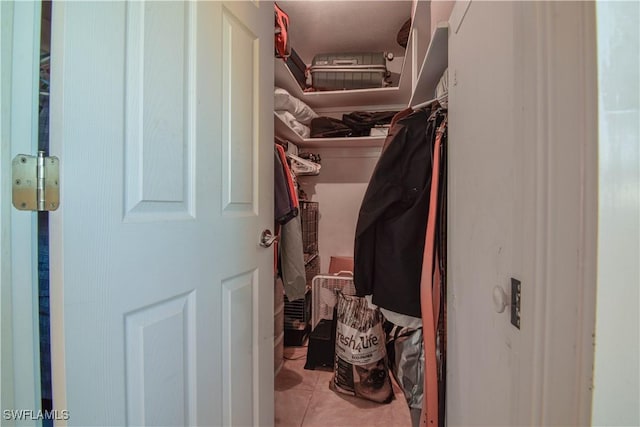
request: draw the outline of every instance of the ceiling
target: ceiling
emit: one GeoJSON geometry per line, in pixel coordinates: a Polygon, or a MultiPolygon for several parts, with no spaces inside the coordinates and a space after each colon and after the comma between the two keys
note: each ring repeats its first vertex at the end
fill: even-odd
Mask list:
{"type": "Polygon", "coordinates": [[[290,19],[289,30],[291,45],[306,64],[310,64],[314,55],[322,53],[373,52],[391,52],[397,57],[404,56],[404,49],[396,41],[397,34],[404,23],[411,17],[412,1],[388,1],[384,0],[372,1],[353,0],[349,1],[319,0],[291,0],[285,1],[277,0],[278,6],[288,14],[290,19]]]}

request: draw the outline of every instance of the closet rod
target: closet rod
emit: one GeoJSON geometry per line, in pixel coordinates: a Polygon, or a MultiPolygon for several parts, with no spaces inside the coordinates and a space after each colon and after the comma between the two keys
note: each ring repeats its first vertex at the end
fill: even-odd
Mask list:
{"type": "Polygon", "coordinates": [[[428,101],[421,103],[418,104],[411,107],[413,110],[417,110],[428,106],[436,102],[440,102],[438,98],[435,98],[428,101]]]}

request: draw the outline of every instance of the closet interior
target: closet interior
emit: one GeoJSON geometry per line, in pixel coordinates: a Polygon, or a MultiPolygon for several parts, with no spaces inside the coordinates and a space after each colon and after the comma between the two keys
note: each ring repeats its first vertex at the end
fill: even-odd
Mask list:
{"type": "MultiPolygon", "coordinates": [[[[49,411],[53,408],[52,374],[51,353],[50,315],[49,234],[49,212],[38,212],[37,228],[38,232],[38,294],[40,373],[40,389],[42,410],[49,411]]],[[[49,136],[51,63],[51,27],[52,1],[42,1],[41,18],[39,83],[38,128],[38,151],[43,152],[45,156],[49,155],[49,136]]],[[[46,427],[53,425],[53,420],[45,419],[42,425],[46,427]]]]}
{"type": "MultiPolygon", "coordinates": [[[[286,14],[288,53],[278,52],[276,40],[274,127],[277,249],[274,330],[276,425],[418,425],[421,417],[432,425],[444,425],[444,372],[446,341],[446,158],[448,19],[454,2],[411,1],[365,2],[277,1],[276,10],[286,14]],[[383,313],[388,364],[395,397],[389,404],[336,391],[334,378],[338,368],[334,353],[338,290],[347,295],[369,293],[369,308],[378,305],[383,313]],[[387,69],[378,84],[375,71],[344,69],[362,61],[359,55],[379,52],[387,69]],[[402,185],[418,184],[397,194],[385,183],[394,182],[389,173],[400,178],[402,185]],[[411,374],[419,377],[424,384],[411,387],[397,378],[411,374]],[[338,71],[325,72],[324,65],[334,57],[340,59],[338,71]],[[408,223],[394,231],[395,216],[408,223]],[[397,298],[405,289],[414,289],[414,294],[397,298]],[[417,374],[427,358],[426,375],[417,374]],[[354,123],[370,120],[361,131],[354,123]],[[387,285],[373,284],[386,278],[387,285]],[[391,233],[388,244],[384,233],[391,233]]],[[[276,11],[276,39],[280,30],[276,11]]]]}

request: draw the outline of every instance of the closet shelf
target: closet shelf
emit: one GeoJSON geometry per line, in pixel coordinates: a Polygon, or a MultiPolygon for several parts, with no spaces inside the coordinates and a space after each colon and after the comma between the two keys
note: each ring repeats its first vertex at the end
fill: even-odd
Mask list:
{"type": "Polygon", "coordinates": [[[330,138],[303,138],[284,122],[274,113],[274,120],[275,134],[301,148],[335,148],[339,147],[343,148],[347,147],[382,147],[386,137],[385,136],[365,137],[352,137],[330,138]]]}
{"type": "MultiPolygon", "coordinates": [[[[339,106],[342,111],[356,111],[360,109],[370,109],[374,106],[378,109],[401,109],[407,106],[414,106],[435,98],[435,90],[440,78],[448,65],[448,22],[440,22],[434,31],[416,79],[413,92],[411,91],[412,81],[412,55],[406,55],[399,87],[335,91],[303,92],[285,62],[280,59],[275,58],[275,85],[286,90],[293,96],[303,101],[313,109],[318,111],[333,109],[339,106]]],[[[382,147],[385,140],[385,136],[341,138],[303,138],[278,117],[274,113],[275,134],[303,148],[337,147],[341,148],[364,147],[382,147]]],[[[411,52],[411,40],[406,52],[411,52]]]]}
{"type": "Polygon", "coordinates": [[[411,94],[411,55],[406,55],[403,67],[404,72],[400,76],[399,86],[395,87],[330,91],[304,92],[283,60],[276,58],[274,63],[275,85],[286,90],[295,97],[301,100],[315,110],[330,109],[339,106],[347,110],[354,111],[363,107],[379,106],[386,109],[395,108],[402,108],[411,94]]]}
{"type": "Polygon", "coordinates": [[[448,65],[448,31],[449,27],[448,22],[440,22],[437,26],[434,32],[426,54],[418,75],[416,85],[408,105],[414,106],[432,99],[435,97],[435,90],[440,78],[448,65]]]}
{"type": "MultiPolygon", "coordinates": [[[[414,91],[411,90],[412,55],[407,54],[404,59],[403,69],[398,87],[333,91],[304,92],[283,60],[275,57],[274,61],[275,85],[286,90],[295,97],[301,100],[315,110],[330,109],[339,106],[346,110],[356,110],[362,107],[378,106],[384,109],[399,108],[416,105],[434,98],[435,90],[438,82],[448,63],[448,34],[449,26],[448,22],[439,22],[433,34],[417,76],[414,91]]],[[[406,52],[411,52],[411,40],[406,52]]]]}

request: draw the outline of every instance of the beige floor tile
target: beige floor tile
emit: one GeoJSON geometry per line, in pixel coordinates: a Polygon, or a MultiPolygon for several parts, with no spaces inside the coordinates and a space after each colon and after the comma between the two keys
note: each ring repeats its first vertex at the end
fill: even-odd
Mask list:
{"type": "Polygon", "coordinates": [[[305,370],[304,366],[306,362],[306,348],[291,347],[285,349],[284,354],[285,358],[283,366],[275,380],[275,391],[282,391],[291,389],[306,390],[313,390],[317,381],[317,372],[312,370],[305,370]]]}
{"type": "Polygon", "coordinates": [[[409,411],[401,391],[394,381],[394,392],[396,397],[390,404],[380,404],[363,399],[338,393],[329,388],[334,371],[326,367],[313,370],[304,370],[306,359],[306,348],[285,348],[285,356],[290,360],[285,360],[283,368],[276,378],[276,427],[378,427],[400,427],[411,426],[409,411]]]}
{"type": "Polygon", "coordinates": [[[406,427],[411,426],[409,412],[405,402],[397,399],[388,404],[380,404],[351,396],[341,394],[322,388],[314,391],[311,397],[308,408],[303,420],[302,427],[379,427],[406,427]]]}
{"type": "Polygon", "coordinates": [[[280,427],[301,427],[313,390],[304,390],[293,388],[286,390],[275,390],[275,426],[280,427]]]}
{"type": "Polygon", "coordinates": [[[382,404],[351,396],[334,391],[330,385],[333,375],[333,371],[323,371],[318,374],[318,379],[301,427],[366,427],[402,427],[411,426],[409,411],[403,394],[399,387],[393,382],[395,398],[390,404],[382,404]]]}
{"type": "Polygon", "coordinates": [[[317,377],[313,372],[309,373],[303,369],[293,367],[289,364],[285,363],[278,374],[275,379],[275,391],[300,390],[304,390],[313,391],[317,381],[317,377]]]}

